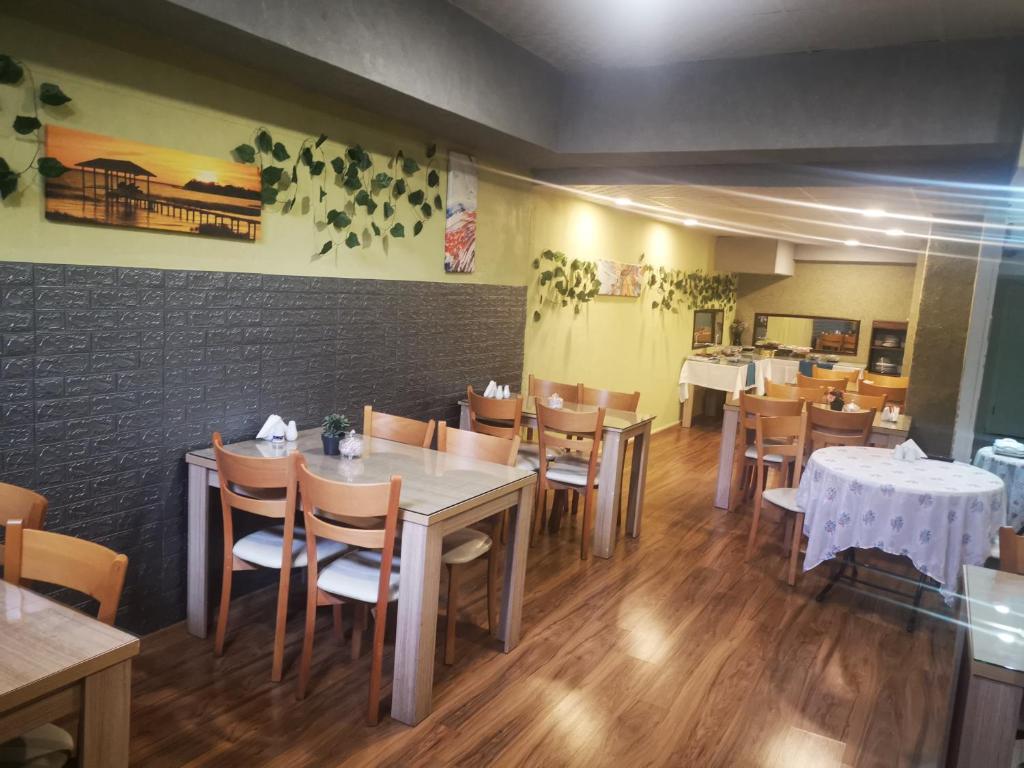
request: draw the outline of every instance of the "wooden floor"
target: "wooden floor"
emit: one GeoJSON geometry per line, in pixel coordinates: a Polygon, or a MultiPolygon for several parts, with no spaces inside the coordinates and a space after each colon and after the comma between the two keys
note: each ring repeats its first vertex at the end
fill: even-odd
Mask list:
{"type": "Polygon", "coordinates": [[[750,512],[726,513],[711,507],[719,435],[713,427],[666,430],[653,438],[642,539],[619,541],[613,560],[578,561],[578,522],[571,521],[530,551],[521,645],[505,656],[484,630],[483,562],[471,572],[458,634],[460,658],[453,667],[437,666],[434,713],[414,729],[386,719],[375,729],[363,724],[369,657],[350,662],[347,647],[331,639],[328,613],[320,617],[311,693],[301,704],[295,701],[295,665],[301,638],[301,599],[296,591],[289,628],[286,678],[280,685],[269,682],[273,593],[265,591],[237,601],[224,658],[212,657],[212,640],[195,640],[179,625],[144,639],[134,678],[132,763],[141,766],[410,766],[414,765],[759,766],[936,766],[945,724],[954,636],[950,623],[925,616],[912,636],[905,631],[906,610],[841,587],[822,605],[811,599],[823,583],[824,568],[804,576],[795,591],[786,586],[777,527],[768,525],[756,559],[743,563],[750,512]]]}

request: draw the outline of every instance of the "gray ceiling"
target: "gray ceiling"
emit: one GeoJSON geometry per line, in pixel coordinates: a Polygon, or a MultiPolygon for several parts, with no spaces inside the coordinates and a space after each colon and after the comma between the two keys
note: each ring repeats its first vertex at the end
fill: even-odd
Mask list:
{"type": "Polygon", "coordinates": [[[591,69],[662,65],[684,61],[744,57],[819,50],[872,48],[928,41],[943,41],[1011,36],[1024,33],[1024,0],[627,0],[449,0],[457,6],[517,44],[562,69],[572,71],[591,69]]]}

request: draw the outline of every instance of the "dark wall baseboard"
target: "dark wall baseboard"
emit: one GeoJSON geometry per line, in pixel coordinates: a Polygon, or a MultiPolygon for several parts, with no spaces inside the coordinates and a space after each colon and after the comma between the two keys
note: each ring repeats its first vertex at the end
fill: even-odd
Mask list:
{"type": "MultiPolygon", "coordinates": [[[[136,632],[147,632],[183,618],[185,595],[185,451],[208,445],[212,431],[220,430],[227,441],[251,438],[270,412],[296,421],[301,429],[316,426],[327,412],[344,412],[358,428],[363,404],[410,417],[454,420],[466,385],[484,386],[489,378],[515,383],[522,377],[526,289],[521,287],[19,263],[0,263],[0,471],[1,481],[36,489],[50,500],[46,528],[97,541],[129,555],[129,570],[117,624],[136,632]]],[[[81,597],[58,592],[57,597],[79,605],[81,597]]]]}

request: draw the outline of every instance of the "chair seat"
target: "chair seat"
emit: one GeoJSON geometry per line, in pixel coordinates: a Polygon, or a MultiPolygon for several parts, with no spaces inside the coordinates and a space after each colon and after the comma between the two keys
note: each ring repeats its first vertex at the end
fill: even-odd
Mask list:
{"type": "MultiPolygon", "coordinates": [[[[351,552],[334,560],[323,568],[318,576],[317,585],[320,589],[335,595],[369,603],[376,603],[380,578],[380,565],[369,561],[363,556],[369,552],[351,552]]],[[[394,566],[390,575],[388,602],[398,599],[400,574],[394,566]]]]}
{"type": "MultiPolygon", "coordinates": [[[[235,556],[249,563],[268,568],[280,568],[284,530],[283,525],[274,525],[247,535],[236,541],[232,551],[235,556]]],[[[292,567],[305,567],[307,563],[307,554],[304,528],[295,527],[292,544],[292,567]]],[[[345,553],[348,549],[348,545],[328,539],[317,539],[317,562],[322,562],[345,553]]]]}
{"type": "MultiPolygon", "coordinates": [[[[562,459],[548,464],[546,475],[550,481],[583,487],[587,486],[588,463],[575,459],[562,459]]],[[[595,474],[594,485],[598,485],[599,472],[595,474]]]]}
{"type": "Polygon", "coordinates": [[[762,496],[763,500],[782,508],[794,512],[798,512],[802,511],[797,503],[797,488],[779,487],[764,490],[762,496]]]}
{"type": "MultiPolygon", "coordinates": [[[[516,465],[518,469],[535,470],[539,469],[539,445],[535,443],[525,443],[520,446],[516,465]]],[[[548,450],[548,459],[552,460],[558,455],[555,451],[548,450]]]]}
{"type": "Polygon", "coordinates": [[[442,547],[442,562],[447,565],[455,565],[467,563],[480,557],[488,552],[492,546],[492,538],[486,534],[473,528],[462,528],[444,537],[442,547]]]}
{"type": "Polygon", "coordinates": [[[67,764],[74,749],[73,737],[65,730],[51,723],[40,726],[18,737],[0,745],[0,766],[22,766],[26,768],[59,768],[67,764]]]}
{"type": "MultiPolygon", "coordinates": [[[[792,460],[791,457],[783,457],[781,454],[769,453],[764,456],[765,461],[773,463],[780,463],[786,458],[786,460],[792,460]]],[[[757,451],[756,446],[749,446],[746,450],[744,455],[747,459],[756,460],[757,458],[757,451]]]]}

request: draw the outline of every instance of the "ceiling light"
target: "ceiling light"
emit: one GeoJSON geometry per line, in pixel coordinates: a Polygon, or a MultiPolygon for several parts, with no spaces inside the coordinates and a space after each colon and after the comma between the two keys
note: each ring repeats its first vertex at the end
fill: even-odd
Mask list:
{"type": "Polygon", "coordinates": [[[688,227],[693,227],[698,226],[699,222],[696,218],[687,218],[683,220],[683,224],[688,227]]]}
{"type": "Polygon", "coordinates": [[[851,247],[855,247],[860,245],[860,241],[856,239],[848,239],[844,241],[844,245],[851,247]]]}
{"type": "Polygon", "coordinates": [[[906,234],[903,229],[897,228],[890,228],[886,230],[886,234],[891,237],[901,237],[906,234]]]}
{"type": "Polygon", "coordinates": [[[618,197],[613,201],[618,205],[624,207],[631,205],[632,203],[631,199],[627,197],[618,197]]]}
{"type": "Polygon", "coordinates": [[[886,216],[887,212],[885,210],[878,208],[869,208],[862,211],[863,215],[868,218],[880,218],[886,216]]]}

